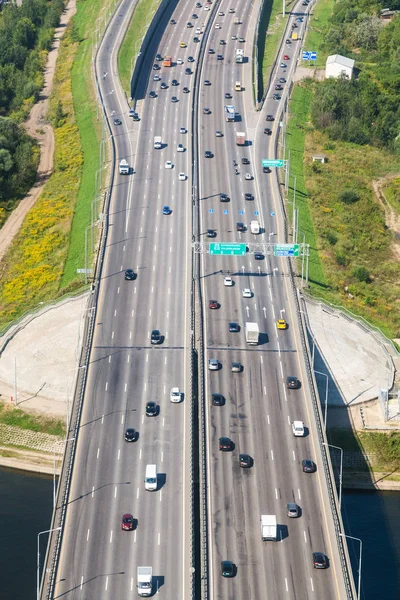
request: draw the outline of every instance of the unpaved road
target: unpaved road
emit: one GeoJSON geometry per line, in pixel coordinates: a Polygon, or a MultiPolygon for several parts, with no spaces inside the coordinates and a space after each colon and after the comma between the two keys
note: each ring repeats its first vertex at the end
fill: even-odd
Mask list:
{"type": "Polygon", "coordinates": [[[14,237],[18,232],[28,211],[33,207],[53,169],[54,141],[54,133],[51,124],[46,120],[48,111],[49,99],[53,86],[53,82],[60,41],[66,29],[68,23],[76,11],[76,0],[69,1],[61,17],[59,26],[55,30],[53,43],[49,52],[44,74],[44,86],[40,94],[38,102],[33,107],[29,117],[24,126],[28,134],[38,140],[40,149],[40,158],[36,182],[27,195],[12,213],[0,231],[0,260],[2,259],[14,237]]]}

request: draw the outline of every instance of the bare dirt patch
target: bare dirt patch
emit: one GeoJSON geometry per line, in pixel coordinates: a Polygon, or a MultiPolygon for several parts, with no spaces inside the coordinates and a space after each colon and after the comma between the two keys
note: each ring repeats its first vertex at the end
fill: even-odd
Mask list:
{"type": "Polygon", "coordinates": [[[397,258],[400,259],[400,215],[395,211],[386,198],[383,189],[388,182],[398,177],[398,174],[392,174],[371,182],[376,197],[383,209],[385,214],[385,225],[393,232],[395,237],[398,241],[397,243],[394,241],[391,246],[392,249],[397,258]]]}

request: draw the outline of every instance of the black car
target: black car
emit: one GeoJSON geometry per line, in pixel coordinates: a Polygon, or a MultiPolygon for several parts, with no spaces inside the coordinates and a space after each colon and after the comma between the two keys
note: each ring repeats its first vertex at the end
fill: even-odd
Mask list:
{"type": "Polygon", "coordinates": [[[244,196],[245,200],[248,201],[253,201],[254,199],[254,198],[253,194],[249,193],[245,193],[244,196]]]}
{"type": "Polygon", "coordinates": [[[247,165],[251,163],[250,162],[248,158],[244,157],[242,157],[241,162],[243,165],[247,165]]]}
{"type": "Polygon", "coordinates": [[[316,466],[314,462],[310,459],[304,459],[303,461],[302,459],[302,464],[303,472],[308,473],[314,473],[316,470],[316,466]]]}
{"type": "Polygon", "coordinates": [[[183,89],[183,93],[187,94],[190,91],[188,87],[184,87],[183,89]]]}
{"type": "Polygon", "coordinates": [[[314,552],[313,555],[313,564],[314,568],[321,569],[326,569],[327,567],[327,559],[325,555],[323,553],[319,552],[314,552]]]}
{"type": "Polygon", "coordinates": [[[288,390],[289,389],[299,389],[301,384],[297,377],[292,376],[288,376],[286,380],[288,390]]]}
{"type": "Polygon", "coordinates": [[[176,24],[176,20],[172,19],[171,18],[170,23],[171,25],[175,25],[176,24]]]}
{"type": "Polygon", "coordinates": [[[241,222],[237,222],[236,227],[236,231],[241,232],[245,232],[246,230],[246,226],[241,222]]]}
{"type": "Polygon", "coordinates": [[[233,448],[233,444],[231,439],[227,437],[220,437],[219,440],[219,450],[222,451],[231,451],[233,448]]]}
{"type": "Polygon", "coordinates": [[[149,97],[152,98],[156,98],[157,96],[155,91],[151,91],[149,94],[149,97]]]}
{"type": "Polygon", "coordinates": [[[246,454],[240,454],[239,459],[239,461],[240,467],[245,468],[250,468],[252,465],[252,459],[250,455],[246,454]]]}
{"type": "Polygon", "coordinates": [[[114,118],[113,123],[114,121],[114,125],[121,125],[122,123],[122,121],[118,118],[114,118]]]}
{"type": "Polygon", "coordinates": [[[193,42],[198,43],[200,42],[200,40],[197,36],[193,38],[193,42]]]}
{"type": "Polygon", "coordinates": [[[124,437],[125,441],[130,442],[132,442],[136,441],[137,437],[137,433],[136,433],[135,429],[131,428],[127,428],[129,429],[126,429],[124,437]]]}
{"type": "Polygon", "coordinates": [[[223,406],[225,402],[225,399],[223,395],[219,393],[213,393],[212,396],[212,405],[217,406],[223,406]]]}
{"type": "Polygon", "coordinates": [[[173,81],[172,79],[171,85],[174,86],[178,86],[179,84],[179,83],[175,78],[173,81]]]}
{"type": "Polygon", "coordinates": [[[235,573],[235,566],[233,562],[229,560],[225,560],[221,562],[221,573],[223,577],[225,577],[229,578],[234,577],[235,573]]]}
{"type": "Polygon", "coordinates": [[[214,49],[210,48],[209,47],[208,54],[214,54],[215,53],[214,49]]]}
{"type": "Polygon", "coordinates": [[[160,70],[160,66],[158,64],[154,64],[153,66],[153,70],[160,70]]]}
{"type": "Polygon", "coordinates": [[[279,80],[280,83],[285,83],[286,81],[287,80],[283,77],[279,78],[279,80]]]}
{"type": "Polygon", "coordinates": [[[270,173],[271,171],[272,170],[268,167],[263,167],[263,173],[270,173]]]}
{"type": "Polygon", "coordinates": [[[264,259],[264,255],[263,254],[259,252],[255,252],[254,255],[255,260],[262,260],[264,259]]]}
{"type": "Polygon", "coordinates": [[[268,114],[266,117],[266,121],[274,121],[274,119],[273,115],[268,114]]]}
{"type": "Polygon", "coordinates": [[[151,344],[160,344],[162,340],[162,338],[161,334],[159,330],[153,330],[151,333],[151,344]]]}
{"type": "Polygon", "coordinates": [[[189,61],[187,62],[193,63],[195,59],[191,56],[189,56],[187,60],[189,61]]]}
{"type": "Polygon", "coordinates": [[[126,269],[125,272],[125,280],[134,280],[136,279],[136,275],[133,269],[126,269]]]}
{"type": "Polygon", "coordinates": [[[240,325],[235,322],[230,322],[229,325],[229,332],[239,332],[240,330],[240,325]]]}
{"type": "Polygon", "coordinates": [[[167,89],[168,87],[168,85],[164,82],[162,82],[160,87],[162,88],[160,89],[167,89]]]}
{"type": "Polygon", "coordinates": [[[272,130],[269,128],[264,128],[264,133],[268,135],[271,135],[272,134],[272,130]]]}
{"type": "Polygon", "coordinates": [[[192,70],[190,68],[186,68],[185,70],[185,74],[189,75],[192,74],[192,70]]]}
{"type": "Polygon", "coordinates": [[[216,236],[217,235],[215,230],[213,229],[207,229],[207,237],[210,238],[215,238],[216,236]]]}
{"type": "Polygon", "coordinates": [[[278,91],[283,89],[282,85],[280,84],[276,84],[275,86],[275,90],[279,90],[278,91]]]}
{"type": "Polygon", "coordinates": [[[282,97],[278,94],[273,94],[273,99],[276,100],[280,100],[281,98],[282,97]]]}
{"type": "Polygon", "coordinates": [[[162,61],[163,59],[163,57],[158,53],[156,56],[156,60],[158,61],[162,61]]]}
{"type": "Polygon", "coordinates": [[[221,54],[217,55],[217,60],[223,60],[224,59],[223,55],[219,55],[221,54]]]}
{"type": "Polygon", "coordinates": [[[150,416],[156,416],[158,413],[158,408],[156,403],[152,401],[148,401],[145,408],[146,416],[152,417],[150,416]]]}
{"type": "Polygon", "coordinates": [[[223,193],[221,193],[220,196],[220,202],[229,202],[230,200],[229,196],[227,194],[223,193]]]}
{"type": "Polygon", "coordinates": [[[211,151],[207,150],[206,152],[205,150],[205,158],[211,158],[213,157],[213,153],[211,151]]]}
{"type": "Polygon", "coordinates": [[[232,97],[232,95],[228,92],[226,92],[225,95],[225,99],[231,99],[232,97]]]}

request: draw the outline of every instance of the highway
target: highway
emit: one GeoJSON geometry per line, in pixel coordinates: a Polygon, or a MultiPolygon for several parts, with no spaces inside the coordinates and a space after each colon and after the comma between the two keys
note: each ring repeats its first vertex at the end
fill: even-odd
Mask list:
{"type": "MultiPolygon", "coordinates": [[[[105,35],[98,57],[101,90],[116,146],[116,172],[111,201],[106,255],[102,272],[94,338],[73,477],[53,598],[117,599],[136,596],[136,573],[138,565],[152,565],[156,592],[160,598],[188,598],[189,554],[188,474],[191,245],[192,224],[191,135],[193,76],[184,70],[201,68],[198,122],[200,237],[205,242],[207,228],[215,228],[217,241],[284,241],[282,217],[275,175],[262,172],[261,159],[273,154],[272,137],[263,134],[266,113],[276,114],[278,105],[270,93],[263,112],[250,118],[252,90],[234,91],[234,81],[245,81],[249,63],[235,65],[234,53],[238,43],[231,35],[247,36],[246,21],[236,26],[233,21],[243,8],[237,0],[219,3],[220,17],[191,3],[178,4],[172,16],[177,24],[169,24],[170,14],[159,27],[160,44],[146,60],[139,87],[146,94],[139,104],[140,122],[129,120],[126,100],[118,81],[116,55],[122,39],[121,25],[128,17],[128,0],[123,0],[105,35]],[[213,18],[203,66],[197,66],[200,44],[193,41],[196,27],[201,27],[213,18]],[[158,465],[158,491],[144,491],[145,465],[158,465]],[[237,220],[248,224],[254,216],[264,229],[260,236],[236,232],[237,220]],[[233,103],[242,120],[228,124],[224,119],[224,105],[233,103]],[[252,132],[251,146],[236,147],[235,131],[252,132]],[[124,513],[134,515],[134,531],[121,531],[121,518],[124,513]],[[128,176],[118,175],[118,161],[124,157],[135,171],[128,176]],[[160,413],[154,417],[145,416],[146,401],[157,401],[160,413]],[[138,440],[130,444],[123,439],[127,426],[138,430],[138,440]],[[170,403],[170,388],[177,386],[183,393],[182,403],[170,403]],[[160,329],[164,342],[153,347],[149,339],[153,329],[160,329]],[[170,69],[155,61],[156,53],[174,58],[170,69]],[[137,274],[135,281],[125,281],[124,272],[131,267],[137,274]],[[162,137],[163,148],[157,151],[153,146],[154,136],[162,137]],[[220,203],[219,193],[229,194],[230,203],[220,203]],[[252,192],[255,201],[244,201],[243,193],[252,192]],[[242,156],[250,159],[250,165],[241,165],[242,156]],[[225,92],[232,92],[233,100],[224,100],[225,92]],[[239,163],[239,174],[235,174],[233,159],[239,163]],[[213,158],[203,158],[206,150],[213,152],[213,158]],[[243,177],[247,171],[254,177],[248,182],[243,177]],[[163,214],[164,205],[170,206],[170,215],[163,214]]],[[[251,254],[240,258],[203,256],[200,276],[205,316],[205,360],[217,358],[223,367],[217,372],[206,371],[210,528],[210,599],[345,598],[322,471],[307,389],[286,390],[286,375],[303,378],[304,370],[286,262],[268,257],[257,262],[251,254]],[[277,514],[280,542],[261,542],[260,514],[277,514]],[[244,339],[244,322],[259,322],[263,343],[250,349],[244,339]],[[327,553],[330,569],[317,571],[312,566],[312,551],[327,553]],[[224,579],[220,573],[220,561],[230,558],[237,566],[236,578],[224,579]],[[291,421],[303,420],[309,430],[306,438],[293,438],[291,421]],[[218,437],[229,436],[235,443],[234,452],[219,452],[218,437]],[[299,519],[286,517],[286,502],[296,502],[302,508],[299,519]],[[301,460],[309,457],[317,463],[317,474],[302,473],[301,460]],[[240,452],[249,453],[255,461],[251,469],[239,468],[240,452]],[[219,391],[226,397],[225,406],[211,406],[211,394],[219,391]],[[230,361],[239,361],[245,366],[242,373],[231,373],[230,361]],[[277,331],[276,320],[283,316],[290,326],[284,331],[277,331]],[[222,271],[229,271],[236,285],[226,288],[222,271]],[[228,323],[238,321],[242,331],[230,334],[228,323]],[[208,301],[217,298],[221,308],[210,311],[208,301]],[[242,298],[242,288],[251,288],[252,298],[242,298]]],[[[289,60],[283,77],[295,67],[289,60]]],[[[249,43],[239,42],[249,56],[249,43]]]]}

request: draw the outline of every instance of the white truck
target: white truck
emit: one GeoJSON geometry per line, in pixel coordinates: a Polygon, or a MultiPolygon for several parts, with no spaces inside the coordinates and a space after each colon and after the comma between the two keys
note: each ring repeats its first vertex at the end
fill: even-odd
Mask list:
{"type": "Polygon", "coordinates": [[[236,132],[236,145],[240,146],[244,146],[246,145],[245,132],[236,132]]]}
{"type": "Polygon", "coordinates": [[[152,592],[152,566],[139,566],[137,569],[137,587],[138,595],[142,597],[151,596],[152,592]]]}
{"type": "Polygon", "coordinates": [[[161,136],[155,136],[154,139],[154,149],[162,149],[162,140],[161,136]]]}
{"type": "Polygon", "coordinates": [[[259,328],[257,323],[247,322],[245,324],[245,332],[246,342],[249,344],[254,345],[258,345],[259,341],[259,328]]]}
{"type": "Polygon", "coordinates": [[[260,232],[260,225],[258,221],[256,220],[254,220],[250,222],[250,230],[252,234],[259,234],[260,232]]]}
{"type": "Polygon", "coordinates": [[[277,524],[275,515],[261,515],[261,537],[263,541],[277,541],[277,524]]]}
{"type": "Polygon", "coordinates": [[[235,62],[238,63],[243,63],[244,57],[244,50],[242,49],[236,49],[235,62]]]}
{"type": "Polygon", "coordinates": [[[129,175],[130,171],[130,168],[128,162],[127,163],[126,159],[122,159],[119,164],[119,173],[122,174],[129,175]]]}

